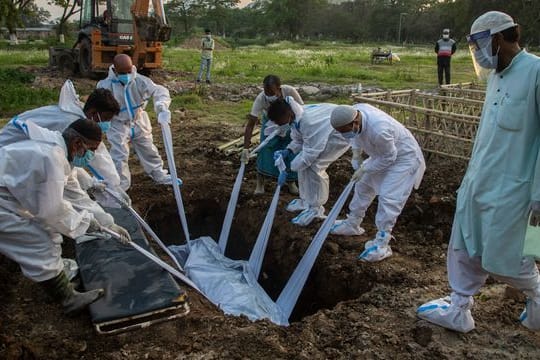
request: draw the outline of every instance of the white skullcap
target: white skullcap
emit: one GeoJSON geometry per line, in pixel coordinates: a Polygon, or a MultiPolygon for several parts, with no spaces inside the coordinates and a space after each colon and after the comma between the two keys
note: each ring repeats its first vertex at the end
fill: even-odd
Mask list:
{"type": "Polygon", "coordinates": [[[471,34],[473,34],[484,31],[489,30],[491,35],[492,35],[517,25],[512,18],[507,14],[502,12],[496,11],[490,11],[485,13],[476,19],[473,23],[471,27],[471,34]]]}
{"type": "Polygon", "coordinates": [[[443,30],[443,34],[449,34],[450,32],[451,31],[447,28],[446,28],[444,29],[443,30]]]}
{"type": "Polygon", "coordinates": [[[330,119],[331,124],[334,128],[338,128],[351,123],[356,116],[358,110],[349,105],[339,105],[332,111],[330,119]]]}

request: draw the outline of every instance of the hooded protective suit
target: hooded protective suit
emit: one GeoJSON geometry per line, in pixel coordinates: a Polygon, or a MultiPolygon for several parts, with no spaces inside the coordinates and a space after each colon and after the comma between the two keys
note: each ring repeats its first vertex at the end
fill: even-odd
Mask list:
{"type": "Polygon", "coordinates": [[[291,140],[287,148],[297,155],[291,163],[291,170],[298,172],[299,189],[301,202],[308,208],[319,208],[327,202],[329,194],[329,178],[326,170],[330,164],[336,160],[348,150],[351,145],[330,125],[330,115],[336,104],[315,104],[305,106],[302,117],[295,120],[291,132],[291,140]]]}
{"type": "MultiPolygon", "coordinates": [[[[81,118],[86,118],[82,108],[82,104],[79,100],[71,81],[67,80],[62,87],[58,105],[47,106],[27,111],[16,116],[0,130],[0,148],[7,145],[20,141],[29,139],[24,130],[25,123],[30,120],[35,124],[46,129],[54,131],[62,132],[73,122],[81,118]]],[[[119,188],[120,184],[120,178],[117,172],[111,157],[105,145],[101,143],[95,152],[95,158],[89,163],[113,190],[119,188]]],[[[82,169],[77,169],[78,173],[77,177],[86,177],[82,169]]]]}
{"type": "Polygon", "coordinates": [[[356,218],[361,222],[367,209],[378,194],[378,207],[376,217],[376,223],[378,230],[391,232],[411,192],[413,187],[418,188],[422,179],[425,169],[425,163],[421,149],[413,135],[404,126],[389,115],[373,106],[366,104],[357,104],[352,106],[362,114],[362,131],[351,140],[353,153],[365,152],[369,156],[362,164],[364,174],[361,179],[356,183],[354,196],[350,204],[350,218],[356,218]]]}
{"type": "Polygon", "coordinates": [[[107,78],[98,82],[97,88],[104,88],[110,90],[120,105],[120,113],[112,119],[110,129],[106,134],[111,146],[111,155],[119,175],[122,189],[127,190],[132,182],[128,164],[129,151],[130,140],[145,172],[158,183],[164,182],[168,174],[163,168],[163,161],[157,149],[153,143],[152,129],[149,117],[145,109],[149,99],[153,98],[155,113],[167,110],[171,101],[169,92],[165,87],[155,84],[151,79],[137,73],[135,66],[130,73],[131,81],[125,86],[119,81],[114,71],[114,66],[110,66],[107,78]]]}
{"type": "Polygon", "coordinates": [[[28,135],[30,139],[17,142],[0,148],[0,253],[17,262],[25,276],[37,282],[48,280],[57,276],[64,269],[61,257],[62,234],[72,238],[84,235],[94,215],[85,210],[77,211],[63,196],[66,183],[78,181],[72,178],[72,169],[67,159],[67,149],[62,134],[37,127],[28,121],[28,135]]]}

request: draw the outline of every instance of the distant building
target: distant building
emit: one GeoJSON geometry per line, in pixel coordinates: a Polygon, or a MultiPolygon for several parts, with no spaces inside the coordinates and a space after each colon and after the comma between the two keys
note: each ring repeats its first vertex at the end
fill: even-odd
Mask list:
{"type": "MultiPolygon", "coordinates": [[[[52,25],[50,26],[19,28],[16,29],[17,37],[20,40],[24,40],[31,39],[35,40],[40,39],[45,39],[56,35],[52,25]]],[[[1,38],[5,39],[9,39],[8,29],[4,27],[0,27],[0,32],[1,38]]]]}

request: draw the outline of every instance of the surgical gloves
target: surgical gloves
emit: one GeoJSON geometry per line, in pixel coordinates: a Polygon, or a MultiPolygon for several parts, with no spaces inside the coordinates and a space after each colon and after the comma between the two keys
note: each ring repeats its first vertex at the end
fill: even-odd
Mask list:
{"type": "Polygon", "coordinates": [[[278,150],[274,152],[274,160],[278,160],[276,159],[280,156],[284,159],[282,160],[287,160],[290,155],[291,155],[291,151],[289,149],[286,149],[282,150],[278,150]]]}
{"type": "Polygon", "coordinates": [[[101,225],[96,219],[92,218],[90,221],[87,231],[87,233],[99,232],[100,231],[102,226],[101,225]]]}
{"type": "Polygon", "coordinates": [[[248,164],[249,160],[250,153],[249,149],[243,149],[241,153],[240,160],[240,161],[246,165],[248,164]]]}
{"type": "Polygon", "coordinates": [[[129,244],[130,241],[131,243],[131,238],[129,232],[124,228],[118,225],[114,224],[113,224],[108,228],[112,231],[118,234],[119,235],[119,239],[122,244],[129,244]]]}
{"type": "Polygon", "coordinates": [[[531,205],[530,224],[532,226],[540,226],[540,201],[533,201],[531,205]]]}
{"type": "Polygon", "coordinates": [[[356,182],[357,182],[361,179],[365,172],[363,166],[360,166],[358,169],[357,168],[351,178],[351,181],[356,182]]]}
{"type": "Polygon", "coordinates": [[[164,110],[158,113],[158,122],[162,125],[166,123],[169,124],[171,123],[171,112],[168,110],[164,110]]]}

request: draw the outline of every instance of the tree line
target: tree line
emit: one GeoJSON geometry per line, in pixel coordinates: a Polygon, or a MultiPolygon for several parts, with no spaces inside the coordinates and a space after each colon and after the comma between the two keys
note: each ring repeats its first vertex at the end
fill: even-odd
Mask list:
{"type": "Polygon", "coordinates": [[[346,40],[356,42],[396,42],[400,40],[409,43],[421,43],[432,42],[439,38],[443,28],[451,29],[451,36],[457,40],[464,42],[472,23],[476,17],[489,10],[498,10],[510,14],[522,27],[522,44],[535,46],[540,45],[540,1],[536,0],[361,0],[347,1],[311,0],[258,0],[243,8],[236,8],[238,1],[230,0],[172,0],[166,4],[168,18],[174,29],[174,34],[179,35],[192,32],[194,28],[209,28],[214,32],[231,38],[304,39],[325,39],[346,40]]]}
{"type": "MultiPolygon", "coordinates": [[[[522,27],[522,44],[532,46],[540,46],[540,0],[381,0],[255,0],[246,7],[238,8],[239,0],[165,0],[165,8],[169,23],[173,28],[173,35],[184,36],[202,28],[209,28],[213,32],[232,39],[262,39],[268,41],[287,39],[326,39],[359,42],[396,42],[400,40],[407,43],[419,43],[432,42],[440,36],[442,29],[447,28],[451,29],[451,36],[457,40],[464,42],[473,20],[482,13],[491,10],[503,11],[511,15],[522,27]]],[[[17,26],[24,25],[29,26],[44,20],[48,14],[45,9],[37,7],[34,0],[0,0],[0,25],[7,27],[11,31],[17,26]]],[[[63,16],[56,20],[60,34],[69,20],[73,21],[79,9],[77,0],[49,0],[48,4],[55,4],[64,8],[63,16]]]]}

